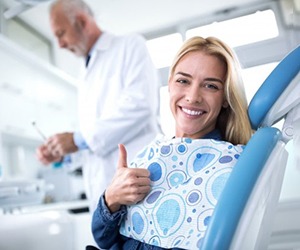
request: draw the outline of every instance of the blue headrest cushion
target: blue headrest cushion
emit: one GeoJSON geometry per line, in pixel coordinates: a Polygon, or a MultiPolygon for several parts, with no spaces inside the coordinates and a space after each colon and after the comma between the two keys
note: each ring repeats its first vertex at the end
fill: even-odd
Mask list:
{"type": "Polygon", "coordinates": [[[300,71],[300,46],[289,53],[277,66],[270,74],[263,83],[254,96],[250,102],[248,112],[252,128],[256,130],[260,127],[264,119],[272,107],[276,102],[280,96],[294,78],[300,71]]]}

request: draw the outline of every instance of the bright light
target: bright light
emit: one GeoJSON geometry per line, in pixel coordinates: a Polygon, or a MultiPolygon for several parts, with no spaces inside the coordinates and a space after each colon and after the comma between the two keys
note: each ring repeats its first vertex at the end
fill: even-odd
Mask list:
{"type": "Polygon", "coordinates": [[[174,33],[174,34],[163,36],[153,39],[147,41],[147,46],[150,54],[152,58],[154,64],[156,68],[161,68],[169,66],[172,62],[173,58],[174,58],[176,53],[180,47],[183,41],[181,35],[178,33],[174,33]]]}
{"type": "Polygon", "coordinates": [[[229,46],[234,47],[252,43],[269,39],[276,37],[279,33],[274,12],[271,10],[266,10],[264,11],[257,11],[256,13],[232,19],[220,22],[215,22],[211,24],[191,29],[187,31],[186,36],[188,38],[195,36],[200,36],[205,37],[212,36],[217,37],[226,42],[229,46]]]}
{"type": "Polygon", "coordinates": [[[66,97],[65,92],[64,92],[59,88],[56,85],[38,82],[32,82],[32,86],[34,86],[30,89],[25,89],[24,92],[25,96],[31,99],[35,99],[40,102],[44,103],[55,102],[63,101],[66,97]]]}
{"type": "Polygon", "coordinates": [[[169,97],[168,86],[164,86],[160,88],[160,112],[161,126],[163,133],[167,136],[174,136],[175,134],[175,121],[170,109],[169,101],[169,97]]]}
{"type": "Polygon", "coordinates": [[[57,211],[47,211],[43,213],[43,216],[48,219],[55,220],[57,220],[61,218],[62,217],[60,213],[57,211]]]}
{"type": "Polygon", "coordinates": [[[249,104],[252,98],[259,88],[264,81],[277,65],[279,63],[277,62],[273,62],[275,63],[270,63],[253,67],[244,69],[242,71],[242,77],[243,77],[246,96],[248,103],[249,104]]]}
{"type": "Polygon", "coordinates": [[[53,223],[49,226],[48,231],[49,229],[49,234],[52,235],[57,235],[61,233],[61,227],[60,225],[56,223],[53,223]]]}

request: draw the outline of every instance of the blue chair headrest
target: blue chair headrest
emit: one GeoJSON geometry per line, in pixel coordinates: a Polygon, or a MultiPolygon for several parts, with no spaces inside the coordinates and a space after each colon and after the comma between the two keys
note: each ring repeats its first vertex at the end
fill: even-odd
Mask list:
{"type": "Polygon", "coordinates": [[[250,120],[252,128],[256,130],[260,127],[264,119],[272,107],[276,102],[280,96],[292,81],[296,75],[300,72],[300,46],[289,53],[277,66],[266,79],[256,93],[252,99],[249,105],[248,113],[250,120]]]}

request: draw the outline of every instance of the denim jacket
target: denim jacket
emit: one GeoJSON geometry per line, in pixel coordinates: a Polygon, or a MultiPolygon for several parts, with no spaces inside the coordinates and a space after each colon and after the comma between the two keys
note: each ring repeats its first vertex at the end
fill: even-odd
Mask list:
{"type": "MultiPolygon", "coordinates": [[[[126,206],[122,206],[120,210],[112,214],[110,212],[105,203],[104,194],[100,198],[98,206],[94,213],[92,223],[92,230],[94,238],[96,242],[101,249],[119,250],[123,249],[130,250],[159,250],[164,248],[150,245],[124,236],[119,234],[119,227],[123,218],[126,214],[126,206]]],[[[172,248],[175,250],[181,250],[178,248],[172,248]]]]}
{"type": "MultiPolygon", "coordinates": [[[[100,198],[98,205],[93,215],[92,222],[92,230],[93,236],[96,242],[101,249],[118,250],[124,249],[125,250],[157,250],[166,249],[160,247],[147,244],[124,236],[119,233],[119,230],[122,220],[127,213],[126,206],[121,206],[120,210],[114,213],[111,213],[106,205],[105,200],[104,193],[100,198]]],[[[208,138],[212,139],[221,140],[220,130],[215,130],[203,137],[203,138],[207,139],[208,138]]],[[[180,250],[180,248],[172,248],[172,250],[180,250]]]]}

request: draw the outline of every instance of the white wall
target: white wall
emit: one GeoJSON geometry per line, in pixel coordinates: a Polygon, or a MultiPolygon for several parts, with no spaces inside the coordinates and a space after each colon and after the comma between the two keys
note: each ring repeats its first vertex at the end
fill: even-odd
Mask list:
{"type": "Polygon", "coordinates": [[[77,91],[75,85],[75,80],[56,68],[35,57],[28,52],[22,49],[2,36],[0,36],[0,55],[1,59],[0,64],[1,71],[0,88],[0,128],[1,146],[0,157],[4,178],[9,169],[19,161],[17,160],[11,161],[7,153],[9,151],[14,155],[20,157],[19,162],[26,165],[25,158],[21,159],[24,154],[28,156],[28,164],[33,165],[39,164],[34,157],[34,147],[42,142],[42,138],[31,125],[34,120],[46,136],[50,136],[54,133],[68,131],[72,131],[78,128],[77,115],[77,91]]]}

